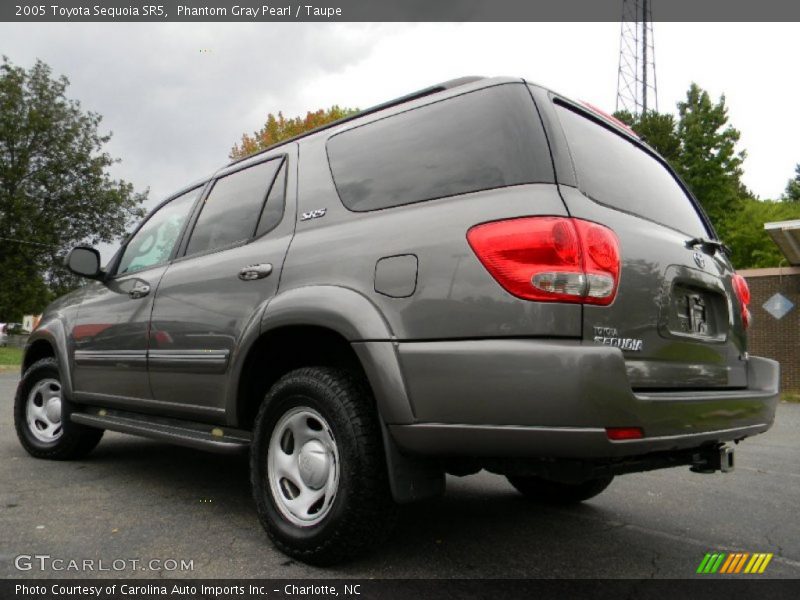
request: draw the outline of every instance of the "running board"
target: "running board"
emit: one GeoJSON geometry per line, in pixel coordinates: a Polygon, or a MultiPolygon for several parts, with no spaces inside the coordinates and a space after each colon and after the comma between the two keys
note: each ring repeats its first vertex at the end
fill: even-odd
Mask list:
{"type": "Polygon", "coordinates": [[[217,453],[234,454],[245,452],[250,447],[251,434],[247,431],[206,424],[102,408],[86,407],[83,412],[73,412],[70,416],[71,421],[82,425],[144,437],[217,453]]]}

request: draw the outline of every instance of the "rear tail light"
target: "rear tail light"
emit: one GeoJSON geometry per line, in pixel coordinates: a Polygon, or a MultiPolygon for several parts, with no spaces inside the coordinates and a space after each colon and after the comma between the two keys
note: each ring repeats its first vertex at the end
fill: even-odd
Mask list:
{"type": "Polygon", "coordinates": [[[577,218],[549,217],[529,217],[486,223],[471,228],[467,234],[468,242],[482,264],[506,291],[518,297],[529,300],[581,303],[608,305],[613,301],[618,287],[620,270],[620,256],[619,241],[613,231],[598,224],[577,218]]]}
{"type": "Polygon", "coordinates": [[[749,310],[749,306],[751,298],[749,287],[744,277],[738,274],[734,274],[732,277],[732,282],[735,293],[739,302],[741,318],[744,328],[748,329],[751,319],[751,314],[749,310]]]}

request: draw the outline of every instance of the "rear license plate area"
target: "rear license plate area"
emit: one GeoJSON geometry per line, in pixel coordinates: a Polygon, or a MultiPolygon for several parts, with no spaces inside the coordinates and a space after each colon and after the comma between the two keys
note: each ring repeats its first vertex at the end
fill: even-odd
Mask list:
{"type": "Polygon", "coordinates": [[[671,297],[671,308],[668,321],[670,332],[677,335],[709,340],[724,339],[724,334],[718,322],[720,316],[721,298],[719,294],[696,288],[682,285],[673,286],[671,297]]]}
{"type": "Polygon", "coordinates": [[[691,334],[704,335],[708,335],[708,323],[707,304],[702,294],[694,293],[683,293],[677,300],[677,314],[681,328],[681,332],[691,334]]]}

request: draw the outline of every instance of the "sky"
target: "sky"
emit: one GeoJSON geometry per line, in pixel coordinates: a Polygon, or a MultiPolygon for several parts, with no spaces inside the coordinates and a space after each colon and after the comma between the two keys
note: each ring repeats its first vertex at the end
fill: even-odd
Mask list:
{"type": "MultiPolygon", "coordinates": [[[[150,189],[148,208],[179,188],[225,165],[230,148],[242,135],[261,128],[269,111],[293,116],[332,105],[364,108],[432,84],[466,75],[517,75],[611,112],[615,109],[620,23],[407,23],[403,24],[229,23],[1,23],[0,52],[17,65],[30,66],[38,58],[71,80],[68,95],[103,116],[101,131],[114,133],[107,150],[122,161],[113,167],[112,176],[132,182],[137,190],[150,189]]],[[[672,111],[694,81],[716,98],[725,93],[731,122],[741,133],[740,149],[747,149],[743,182],[763,199],[778,198],[800,159],[800,120],[795,116],[800,89],[793,58],[800,56],[800,23],[760,24],[736,23],[698,24],[656,22],[654,32],[659,111],[672,111]]]]}

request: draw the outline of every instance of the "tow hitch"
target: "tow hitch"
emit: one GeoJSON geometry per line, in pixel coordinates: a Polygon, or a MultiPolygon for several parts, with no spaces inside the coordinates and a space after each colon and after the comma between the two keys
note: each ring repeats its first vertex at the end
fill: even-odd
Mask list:
{"type": "Polygon", "coordinates": [[[698,473],[713,473],[717,471],[724,473],[730,472],[734,470],[734,448],[727,446],[720,446],[708,448],[694,454],[692,458],[692,465],[689,470],[698,473]]]}

